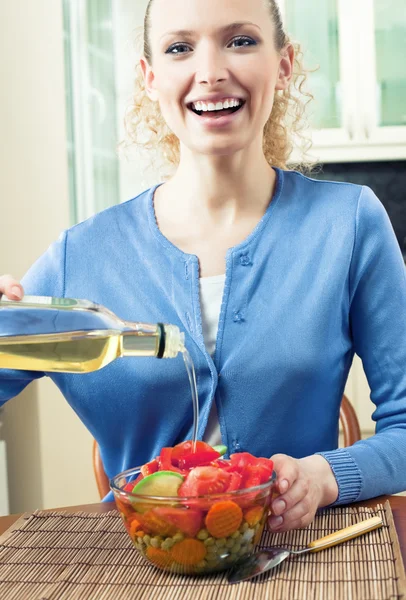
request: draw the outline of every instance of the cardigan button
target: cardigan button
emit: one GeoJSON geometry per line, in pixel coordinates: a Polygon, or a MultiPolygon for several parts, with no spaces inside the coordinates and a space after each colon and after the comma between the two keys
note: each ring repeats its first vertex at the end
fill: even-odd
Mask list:
{"type": "Polygon", "coordinates": [[[241,312],[237,311],[234,314],[234,319],[233,317],[234,322],[239,323],[243,322],[244,320],[244,318],[241,312]]]}
{"type": "Polygon", "coordinates": [[[241,448],[240,444],[237,439],[233,439],[235,440],[232,440],[232,445],[234,452],[241,452],[241,448]]]}
{"type": "Polygon", "coordinates": [[[243,254],[241,255],[240,256],[240,264],[243,266],[249,266],[251,263],[250,256],[249,258],[248,254],[243,254]]]}

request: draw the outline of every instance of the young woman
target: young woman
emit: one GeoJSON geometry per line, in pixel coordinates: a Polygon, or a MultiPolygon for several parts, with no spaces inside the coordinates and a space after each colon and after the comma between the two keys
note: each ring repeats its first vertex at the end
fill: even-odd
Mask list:
{"type": "MultiPolygon", "coordinates": [[[[35,263],[20,284],[10,276],[1,277],[0,291],[13,299],[28,294],[86,298],[104,305],[124,319],[177,324],[186,334],[186,344],[196,366],[200,407],[200,439],[227,445],[230,452],[246,451],[274,458],[281,495],[273,502],[270,528],[281,531],[309,524],[319,506],[351,502],[406,489],[406,287],[403,260],[386,212],[369,188],[347,184],[316,181],[286,167],[293,131],[301,117],[301,100],[293,89],[300,75],[300,65],[282,24],[275,0],[151,0],[146,13],[142,75],[130,117],[134,134],[149,127],[159,148],[174,167],[171,178],[123,204],[117,205],[62,233],[58,241],[35,263]],[[338,449],[338,414],[342,395],[354,353],[362,358],[375,405],[376,435],[349,448],[338,449]]],[[[139,358],[116,361],[98,372],[83,375],[49,374],[99,443],[108,476],[156,457],[162,447],[175,444],[191,436],[192,407],[186,374],[181,360],[157,361],[139,358]]],[[[6,401],[43,373],[0,371],[0,401],[6,401]]]]}

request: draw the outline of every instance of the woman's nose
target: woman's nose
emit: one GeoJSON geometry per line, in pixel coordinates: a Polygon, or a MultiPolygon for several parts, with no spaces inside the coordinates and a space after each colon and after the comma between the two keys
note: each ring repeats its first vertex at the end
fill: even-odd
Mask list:
{"type": "Polygon", "coordinates": [[[208,71],[197,74],[197,83],[205,85],[214,85],[221,82],[225,81],[227,78],[226,74],[218,72],[211,71],[208,71]]]}
{"type": "Polygon", "coordinates": [[[228,71],[221,56],[220,55],[208,52],[199,62],[196,71],[196,79],[197,83],[205,85],[214,85],[228,79],[228,71]]]}

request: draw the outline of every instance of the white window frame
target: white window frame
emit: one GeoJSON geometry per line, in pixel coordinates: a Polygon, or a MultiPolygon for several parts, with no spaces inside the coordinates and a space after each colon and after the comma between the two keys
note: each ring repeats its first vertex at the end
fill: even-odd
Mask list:
{"type": "MultiPolygon", "coordinates": [[[[312,131],[313,145],[310,156],[323,163],[336,162],[350,162],[384,160],[400,160],[406,158],[406,126],[392,127],[378,126],[378,99],[376,69],[376,49],[374,19],[374,0],[337,0],[339,37],[340,78],[342,85],[342,105],[343,127],[312,131]]],[[[278,0],[283,19],[286,15],[286,6],[289,0],[278,0]]],[[[299,161],[300,157],[295,151],[292,156],[293,161],[299,161]]]]}

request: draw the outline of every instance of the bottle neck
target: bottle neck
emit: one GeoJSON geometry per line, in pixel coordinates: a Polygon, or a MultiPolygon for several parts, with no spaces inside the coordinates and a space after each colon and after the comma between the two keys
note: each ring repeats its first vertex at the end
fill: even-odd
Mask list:
{"type": "Polygon", "coordinates": [[[179,352],[183,352],[184,348],[184,335],[177,326],[171,325],[156,324],[152,325],[137,324],[137,329],[132,331],[124,331],[122,334],[122,343],[121,356],[128,356],[150,357],[167,358],[173,358],[177,356],[179,352]]]}
{"type": "Polygon", "coordinates": [[[155,333],[142,334],[138,331],[124,331],[122,334],[122,356],[156,357],[158,354],[160,337],[158,331],[153,332],[155,333]]]}

